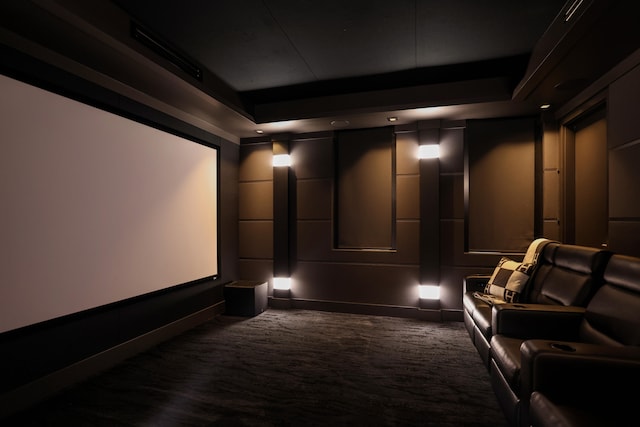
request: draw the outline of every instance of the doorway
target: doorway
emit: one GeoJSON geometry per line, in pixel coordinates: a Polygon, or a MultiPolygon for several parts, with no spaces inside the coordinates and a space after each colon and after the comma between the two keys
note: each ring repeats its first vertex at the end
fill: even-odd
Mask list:
{"type": "Polygon", "coordinates": [[[566,152],[565,156],[567,176],[565,194],[566,212],[565,242],[580,245],[594,247],[606,247],[608,239],[608,159],[606,109],[602,106],[595,110],[578,118],[567,125],[566,152]]]}

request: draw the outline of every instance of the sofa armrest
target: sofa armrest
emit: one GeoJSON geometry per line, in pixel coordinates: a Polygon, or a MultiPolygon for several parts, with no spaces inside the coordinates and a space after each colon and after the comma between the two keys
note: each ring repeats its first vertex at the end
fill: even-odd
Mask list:
{"type": "Polygon", "coordinates": [[[545,339],[568,340],[576,340],[580,324],[586,309],[582,307],[539,304],[507,303],[494,305],[492,311],[492,330],[494,335],[502,335],[524,339],[540,338],[545,339]]]}
{"type": "Polygon", "coordinates": [[[464,277],[464,292],[483,292],[487,283],[491,277],[491,275],[482,275],[478,274],[476,275],[472,275],[464,277]]]}
{"type": "Polygon", "coordinates": [[[640,347],[633,346],[601,345],[565,341],[543,340],[526,340],[521,347],[521,389],[524,396],[528,396],[534,391],[543,392],[553,400],[569,404],[590,405],[602,405],[606,403],[620,407],[630,404],[637,405],[637,394],[629,393],[627,385],[634,386],[640,382],[640,347]]]}

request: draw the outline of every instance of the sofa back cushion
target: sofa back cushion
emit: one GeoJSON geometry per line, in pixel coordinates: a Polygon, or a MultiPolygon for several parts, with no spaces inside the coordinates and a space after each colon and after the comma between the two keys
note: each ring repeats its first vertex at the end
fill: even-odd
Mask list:
{"type": "Polygon", "coordinates": [[[521,294],[530,278],[530,273],[533,266],[530,264],[526,264],[512,260],[506,257],[502,257],[495,269],[484,289],[484,293],[493,296],[498,297],[498,302],[518,302],[521,294]]]}
{"type": "Polygon", "coordinates": [[[640,346],[640,258],[616,254],[611,257],[604,272],[604,283],[597,291],[587,306],[585,315],[580,328],[580,337],[582,341],[598,344],[640,346]]]}
{"type": "Polygon", "coordinates": [[[544,247],[552,241],[546,238],[538,238],[530,244],[521,262],[515,261],[507,257],[502,257],[489,279],[483,291],[488,298],[482,298],[491,305],[498,303],[511,302],[509,303],[519,302],[522,294],[529,282],[531,274],[536,267],[539,258],[544,247]]]}
{"type": "Polygon", "coordinates": [[[590,299],[603,282],[602,274],[610,253],[604,250],[588,247],[555,243],[549,243],[543,249],[527,290],[526,297],[521,301],[544,304],[586,306],[590,299]]]}

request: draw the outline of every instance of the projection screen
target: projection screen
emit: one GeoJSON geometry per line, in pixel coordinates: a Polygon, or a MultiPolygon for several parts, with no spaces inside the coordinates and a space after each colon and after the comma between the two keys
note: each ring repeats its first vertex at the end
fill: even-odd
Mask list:
{"type": "Polygon", "coordinates": [[[217,232],[217,149],[178,136],[0,75],[0,161],[1,235],[0,332],[2,332],[212,276],[218,275],[217,232]]]}

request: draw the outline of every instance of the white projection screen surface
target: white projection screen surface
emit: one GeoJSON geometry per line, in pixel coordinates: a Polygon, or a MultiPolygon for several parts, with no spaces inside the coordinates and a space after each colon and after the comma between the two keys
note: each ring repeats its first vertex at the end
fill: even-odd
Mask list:
{"type": "Polygon", "coordinates": [[[0,75],[0,197],[1,201],[0,312],[0,332],[6,331],[208,277],[218,275],[217,230],[217,150],[175,135],[0,75]]]}

